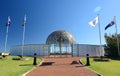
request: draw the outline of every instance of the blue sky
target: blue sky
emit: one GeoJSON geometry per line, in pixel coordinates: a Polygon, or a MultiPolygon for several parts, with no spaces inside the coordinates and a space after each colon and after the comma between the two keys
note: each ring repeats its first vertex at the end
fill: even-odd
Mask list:
{"type": "Polygon", "coordinates": [[[0,0],[0,50],[4,50],[5,37],[6,31],[6,27],[5,25],[7,21],[7,17],[10,16],[11,20],[11,24],[9,28],[8,40],[7,45],[7,49],[8,51],[10,47],[14,45],[21,45],[22,43],[22,32],[23,30],[22,25],[24,16],[26,13],[27,19],[26,29],[25,36],[25,44],[44,44],[48,35],[54,31],[59,30],[65,30],[71,33],[75,38],[77,43],[82,44],[95,44],[99,45],[99,34],[98,25],[97,25],[94,27],[90,27],[87,23],[96,17],[98,13],[100,14],[99,19],[100,17],[101,34],[102,44],[105,44],[104,33],[112,34],[115,33],[115,27],[113,26],[109,28],[105,31],[104,29],[107,24],[111,21],[114,16],[116,16],[116,20],[118,27],[118,33],[120,33],[120,26],[119,28],[120,22],[120,9],[119,11],[120,3],[119,5],[120,1],[118,0],[0,0]],[[102,10],[95,10],[96,7],[98,7],[102,10]]]}

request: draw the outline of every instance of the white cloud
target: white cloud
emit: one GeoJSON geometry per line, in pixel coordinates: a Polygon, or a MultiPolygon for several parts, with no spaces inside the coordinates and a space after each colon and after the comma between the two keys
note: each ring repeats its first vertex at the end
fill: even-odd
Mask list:
{"type": "Polygon", "coordinates": [[[95,6],[94,12],[99,12],[101,9],[100,5],[99,7],[98,5],[96,8],[95,6]]]}

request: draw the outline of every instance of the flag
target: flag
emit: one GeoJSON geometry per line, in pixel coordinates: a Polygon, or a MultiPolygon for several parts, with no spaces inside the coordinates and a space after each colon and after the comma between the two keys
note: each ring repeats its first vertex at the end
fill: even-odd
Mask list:
{"type": "Polygon", "coordinates": [[[97,17],[93,19],[93,20],[88,23],[90,26],[95,26],[98,22],[98,15],[97,17]]]}
{"type": "Polygon", "coordinates": [[[6,24],[6,26],[9,26],[11,22],[10,17],[11,16],[8,16],[8,20],[6,24]]]}
{"type": "Polygon", "coordinates": [[[23,22],[23,26],[27,25],[26,24],[26,16],[25,14],[23,22]]]}
{"type": "Polygon", "coordinates": [[[105,30],[115,24],[115,19],[113,18],[111,22],[105,27],[105,30]]]}

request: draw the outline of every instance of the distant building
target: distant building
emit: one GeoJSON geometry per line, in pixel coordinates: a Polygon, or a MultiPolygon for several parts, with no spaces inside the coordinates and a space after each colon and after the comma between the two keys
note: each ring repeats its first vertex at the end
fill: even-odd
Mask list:
{"type": "MultiPolygon", "coordinates": [[[[33,56],[35,52],[36,53],[37,53],[38,56],[52,56],[50,55],[56,56],[60,55],[60,56],[64,55],[79,56],[86,56],[86,54],[89,54],[91,56],[100,56],[102,55],[103,57],[104,53],[104,48],[103,46],[101,47],[98,45],[81,44],[76,44],[76,42],[74,38],[69,32],[62,30],[57,30],[59,31],[55,31],[51,33],[48,37],[46,41],[46,44],[30,44],[24,45],[23,54],[25,56],[33,56]]],[[[14,45],[16,46],[12,46],[10,50],[10,54],[13,55],[21,55],[22,53],[22,46],[20,45],[14,45]]]]}

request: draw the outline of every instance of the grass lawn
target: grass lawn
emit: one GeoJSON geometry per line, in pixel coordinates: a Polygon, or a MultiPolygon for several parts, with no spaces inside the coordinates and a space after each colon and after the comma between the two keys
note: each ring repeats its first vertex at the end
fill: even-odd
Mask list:
{"type": "MultiPolygon", "coordinates": [[[[25,57],[29,59],[27,60],[13,60],[11,59],[15,56],[8,56],[8,57],[1,59],[0,60],[0,76],[20,76],[26,72],[36,66],[32,65],[33,63],[33,57],[25,57]]],[[[39,59],[37,59],[37,63],[40,63],[41,60],[39,59]]]]}
{"type": "MultiPolygon", "coordinates": [[[[99,73],[103,75],[104,76],[120,76],[120,60],[112,60],[108,62],[97,62],[93,61],[93,58],[90,58],[90,64],[92,65],[87,67],[92,68],[90,69],[94,70],[99,73]]],[[[85,64],[86,63],[86,59],[84,58],[80,60],[85,64]]]]}

